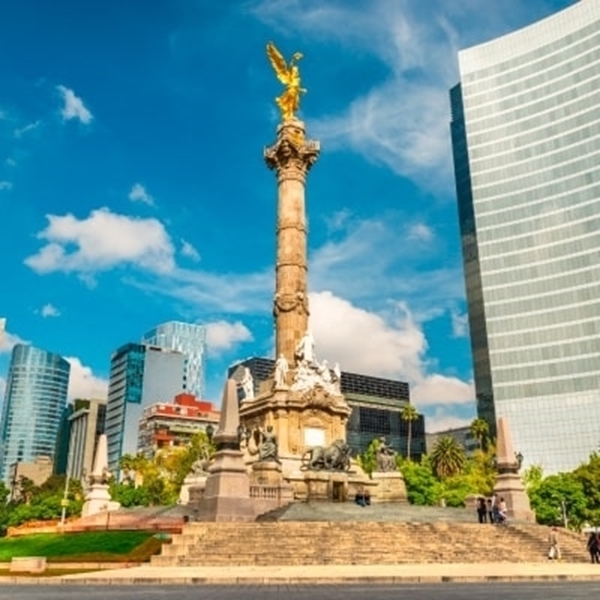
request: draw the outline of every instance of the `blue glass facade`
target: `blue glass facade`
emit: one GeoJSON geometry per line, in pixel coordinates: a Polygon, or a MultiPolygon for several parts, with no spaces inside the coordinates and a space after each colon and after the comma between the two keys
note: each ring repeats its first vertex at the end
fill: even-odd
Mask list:
{"type": "Polygon", "coordinates": [[[120,457],[124,454],[136,454],[138,449],[138,435],[139,421],[145,407],[158,402],[172,402],[175,396],[184,390],[184,372],[185,356],[180,352],[142,344],[130,343],[121,347],[112,355],[105,425],[105,432],[107,436],[109,465],[112,471],[117,471],[120,457]]]}
{"type": "Polygon", "coordinates": [[[172,321],[157,326],[143,336],[142,343],[181,352],[185,356],[184,390],[200,399],[204,397],[205,377],[206,333],[206,326],[182,322],[172,321]]]}
{"type": "Polygon", "coordinates": [[[496,417],[505,417],[510,426],[515,447],[525,455],[525,464],[539,464],[548,472],[573,469],[600,443],[600,145],[600,2],[583,0],[554,15],[524,29],[459,53],[460,85],[451,91],[453,151],[479,415],[492,423],[496,417]]]}
{"type": "Polygon", "coordinates": [[[70,369],[70,364],[61,356],[23,344],[17,344],[13,349],[9,369],[0,427],[0,478],[8,483],[7,479],[10,467],[15,462],[32,462],[37,457],[44,456],[52,459],[55,455],[58,432],[66,404],[70,369]]]}

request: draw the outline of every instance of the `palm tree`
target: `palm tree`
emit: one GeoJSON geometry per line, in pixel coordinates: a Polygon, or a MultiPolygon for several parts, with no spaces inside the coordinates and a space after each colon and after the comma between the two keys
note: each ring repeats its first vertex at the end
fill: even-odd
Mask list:
{"type": "Polygon", "coordinates": [[[402,420],[406,422],[408,426],[407,447],[407,457],[410,462],[411,459],[411,453],[412,431],[412,423],[419,419],[419,414],[414,406],[410,404],[406,404],[403,408],[400,414],[402,420]]]}
{"type": "Polygon", "coordinates": [[[470,426],[470,433],[477,439],[478,445],[479,450],[483,450],[483,443],[489,434],[489,427],[488,423],[484,420],[480,418],[475,418],[472,422],[470,426]]]}
{"type": "Polygon", "coordinates": [[[438,477],[444,478],[459,474],[462,470],[466,460],[464,448],[458,441],[449,436],[439,438],[432,451],[430,458],[433,469],[438,477]]]}

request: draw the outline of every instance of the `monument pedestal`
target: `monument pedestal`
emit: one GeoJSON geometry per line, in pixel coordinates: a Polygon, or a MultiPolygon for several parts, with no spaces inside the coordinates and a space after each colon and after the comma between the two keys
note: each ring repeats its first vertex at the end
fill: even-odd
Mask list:
{"type": "Polygon", "coordinates": [[[250,497],[249,477],[239,444],[238,427],[239,423],[237,391],[235,381],[227,380],[223,393],[222,408],[219,427],[213,439],[217,449],[214,458],[214,462],[209,469],[203,496],[198,505],[198,521],[254,521],[255,514],[250,497]]]}
{"type": "Polygon", "coordinates": [[[498,498],[503,498],[507,506],[507,514],[509,518],[533,522],[535,522],[535,514],[531,509],[530,502],[520,477],[518,473],[502,473],[497,476],[494,492],[498,495],[498,498]]]}
{"type": "Polygon", "coordinates": [[[215,454],[215,464],[210,468],[210,472],[207,478],[203,496],[199,504],[199,510],[198,519],[204,521],[253,521],[255,516],[250,497],[250,487],[248,474],[243,459],[243,453],[239,450],[221,449],[215,454]]]}
{"type": "Polygon", "coordinates": [[[508,422],[504,417],[499,417],[497,424],[497,433],[496,464],[497,474],[494,492],[505,501],[507,508],[507,517],[516,519],[535,522],[535,514],[531,509],[530,502],[519,474],[520,462],[513,448],[508,422]]]}
{"type": "Polygon", "coordinates": [[[349,474],[345,472],[319,471],[309,471],[290,475],[290,483],[293,485],[296,492],[296,499],[309,502],[321,501],[332,502],[345,502],[349,497],[349,474]]]}
{"type": "Polygon", "coordinates": [[[399,503],[407,502],[407,494],[406,487],[403,476],[399,471],[393,472],[372,472],[372,481],[378,485],[371,491],[371,502],[376,503],[381,503],[394,502],[399,503]]]}
{"type": "Polygon", "coordinates": [[[292,486],[283,479],[281,465],[274,461],[262,461],[252,464],[252,472],[250,476],[250,496],[253,503],[253,509],[257,515],[282,507],[294,501],[294,490],[292,486]]]}
{"type": "Polygon", "coordinates": [[[91,516],[102,512],[118,510],[120,507],[120,503],[112,501],[109,492],[109,485],[97,483],[92,485],[90,490],[86,496],[82,509],[82,517],[91,516]]]}

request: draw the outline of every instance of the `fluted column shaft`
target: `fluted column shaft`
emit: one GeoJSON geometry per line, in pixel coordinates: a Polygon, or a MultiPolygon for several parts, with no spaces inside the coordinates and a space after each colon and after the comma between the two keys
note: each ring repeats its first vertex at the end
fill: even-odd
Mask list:
{"type": "Polygon", "coordinates": [[[273,312],[275,321],[276,343],[276,356],[283,354],[291,365],[295,365],[294,352],[296,345],[307,329],[309,315],[307,281],[307,234],[305,200],[305,185],[307,172],[316,161],[319,151],[319,143],[305,140],[304,123],[294,119],[283,123],[278,127],[276,143],[265,150],[265,159],[268,166],[276,171],[278,184],[276,271],[276,281],[273,312]]]}

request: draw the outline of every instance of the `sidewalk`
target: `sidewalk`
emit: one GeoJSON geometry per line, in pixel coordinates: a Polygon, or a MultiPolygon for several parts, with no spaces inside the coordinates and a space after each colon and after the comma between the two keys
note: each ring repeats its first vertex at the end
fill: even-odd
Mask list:
{"type": "Polygon", "coordinates": [[[123,585],[128,584],[257,584],[377,584],[432,583],[503,581],[555,581],[559,580],[600,581],[600,566],[589,563],[549,563],[422,564],[382,565],[338,565],[259,567],[158,567],[144,566],[48,578],[40,577],[0,577],[0,586],[7,583],[58,584],[88,585],[93,584],[123,585]]]}

